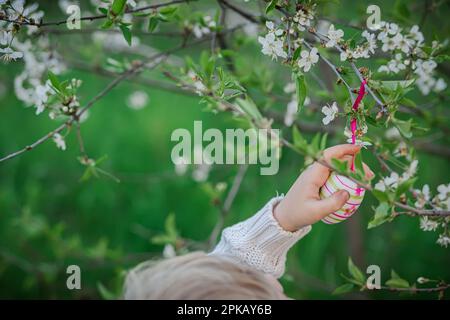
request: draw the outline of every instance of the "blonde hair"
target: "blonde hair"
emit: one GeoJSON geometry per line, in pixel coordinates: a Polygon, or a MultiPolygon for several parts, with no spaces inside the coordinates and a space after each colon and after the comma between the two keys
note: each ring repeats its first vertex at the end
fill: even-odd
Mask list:
{"type": "Polygon", "coordinates": [[[195,252],[158,262],[151,261],[145,262],[132,269],[127,275],[124,288],[124,299],[183,299],[187,300],[192,299],[281,299],[286,298],[280,289],[277,289],[268,276],[260,272],[234,263],[228,259],[220,256],[208,255],[203,252],[195,252]]]}

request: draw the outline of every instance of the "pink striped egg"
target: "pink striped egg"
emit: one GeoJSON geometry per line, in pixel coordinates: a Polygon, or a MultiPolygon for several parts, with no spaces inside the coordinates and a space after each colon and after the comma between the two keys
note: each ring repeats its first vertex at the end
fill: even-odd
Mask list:
{"type": "Polygon", "coordinates": [[[323,222],[327,224],[335,224],[341,222],[345,220],[354,214],[357,210],[362,202],[364,197],[365,189],[361,188],[354,182],[345,176],[339,175],[334,172],[332,172],[326,182],[320,190],[320,194],[321,200],[330,196],[334,193],[340,190],[344,190],[349,191],[350,197],[342,208],[334,212],[322,219],[323,222]]]}

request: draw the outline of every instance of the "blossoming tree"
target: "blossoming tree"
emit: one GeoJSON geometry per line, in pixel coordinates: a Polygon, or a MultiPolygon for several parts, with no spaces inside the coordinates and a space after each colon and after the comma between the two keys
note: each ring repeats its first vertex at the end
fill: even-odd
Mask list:
{"type": "MultiPolygon", "coordinates": [[[[268,129],[281,128],[280,144],[275,148],[304,155],[306,165],[314,161],[320,161],[335,171],[348,177],[375,197],[378,202],[368,228],[376,228],[403,215],[418,220],[418,227],[424,231],[436,232],[436,245],[446,247],[450,246],[450,184],[444,180],[434,189],[416,182],[421,167],[428,164],[418,162],[417,152],[430,153],[448,160],[450,156],[448,145],[448,111],[443,108],[449,98],[445,79],[448,75],[448,40],[439,34],[426,38],[420,29],[427,17],[425,12],[422,21],[413,21],[407,2],[398,2],[395,16],[369,10],[351,21],[335,21],[333,15],[327,16],[326,5],[321,1],[270,0],[218,0],[214,2],[174,0],[150,4],[146,1],[128,0],[91,0],[88,5],[69,0],[58,1],[61,12],[48,14],[32,1],[16,0],[0,0],[0,55],[4,62],[18,65],[18,72],[14,76],[14,92],[23,105],[31,107],[39,118],[49,116],[55,123],[55,129],[20,149],[0,156],[0,165],[35,149],[51,139],[61,151],[71,147],[64,139],[70,134],[76,134],[80,150],[79,161],[87,167],[83,177],[103,175],[115,178],[101,168],[101,159],[92,159],[85,150],[81,133],[83,123],[98,101],[123,82],[132,81],[188,95],[197,95],[211,113],[230,113],[251,127],[268,129]],[[327,137],[343,142],[358,143],[364,147],[362,157],[378,161],[379,167],[375,181],[367,181],[363,173],[361,158],[357,159],[355,171],[348,170],[346,164],[338,161],[328,164],[321,161],[321,152],[325,148],[327,137]],[[81,33],[87,34],[93,43],[104,52],[100,66],[73,59],[57,43],[62,35],[68,36],[81,33]],[[81,99],[78,93],[84,79],[68,79],[66,75],[70,69],[90,70],[95,73],[112,79],[109,84],[89,100],[81,99]],[[156,50],[145,45],[142,39],[147,35],[167,38],[174,45],[164,50],[156,50]],[[250,47],[270,67],[241,61],[240,50],[250,47]],[[202,55],[185,53],[182,60],[177,54],[194,47],[203,47],[202,55]],[[366,93],[358,108],[353,108],[361,83],[366,93]],[[150,71],[161,76],[157,79],[146,76],[150,71]],[[309,139],[309,133],[317,133],[313,139],[309,139]],[[46,16],[60,16],[53,20],[46,16]]],[[[435,291],[442,294],[449,286],[445,281],[419,278],[418,286],[410,284],[393,272],[392,277],[382,289],[398,291],[435,291]]],[[[210,244],[214,243],[245,174],[246,166],[242,166],[225,198],[220,219],[210,238],[210,244]]],[[[348,283],[336,290],[342,293],[357,287],[366,289],[366,278],[350,259],[348,283]]],[[[144,91],[137,91],[127,98],[127,104],[134,109],[141,109],[150,99],[144,91]]],[[[199,181],[207,180],[210,165],[193,167],[193,178],[199,181]]],[[[168,234],[156,240],[163,243],[176,242],[176,234],[168,221],[168,234]]],[[[190,166],[181,160],[175,167],[178,174],[185,174],[190,166]]],[[[215,192],[223,193],[228,187],[221,184],[215,192]]],[[[166,246],[165,253],[170,255],[174,247],[166,246]]],[[[438,9],[426,7],[426,12],[438,9]]]]}

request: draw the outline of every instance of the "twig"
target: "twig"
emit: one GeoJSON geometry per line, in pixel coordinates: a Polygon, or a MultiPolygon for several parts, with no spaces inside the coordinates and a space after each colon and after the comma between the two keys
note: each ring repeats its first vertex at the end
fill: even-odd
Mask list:
{"type": "Polygon", "coordinates": [[[228,215],[232,205],[239,190],[242,183],[244,177],[248,169],[248,164],[244,164],[239,167],[239,170],[235,177],[232,185],[222,206],[220,210],[220,214],[218,220],[211,233],[208,241],[211,249],[215,246],[217,238],[223,226],[225,218],[228,215]]]}
{"type": "MultiPolygon", "coordinates": [[[[337,69],[337,67],[326,58],[323,55],[319,54],[319,56],[333,71],[342,82],[343,82],[347,89],[351,98],[352,103],[353,103],[355,99],[351,88],[342,76],[337,69]]],[[[306,40],[303,40],[303,42],[311,51],[312,47],[306,40]]]]}
{"type": "Polygon", "coordinates": [[[445,284],[437,287],[429,288],[395,288],[391,287],[383,286],[380,287],[381,290],[385,290],[397,292],[409,292],[413,293],[420,292],[439,292],[444,291],[450,288],[450,284],[445,284]]]}
{"type": "MultiPolygon", "coordinates": [[[[156,54],[151,57],[146,61],[137,62],[134,66],[127,71],[123,73],[115,79],[106,87],[98,94],[87,103],[85,107],[81,109],[77,114],[55,129],[48,133],[44,136],[37,140],[33,143],[19,150],[1,158],[0,159],[0,163],[5,161],[16,157],[28,151],[32,150],[38,146],[66,128],[72,125],[74,121],[76,121],[99,100],[120,83],[132,75],[139,72],[143,68],[147,66],[149,62],[160,59],[181,49],[187,47],[187,45],[182,45],[160,53],[156,54]]],[[[195,45],[205,41],[205,39],[200,39],[200,40],[190,43],[189,46],[195,45]]],[[[161,59],[158,63],[162,62],[161,59]]]]}
{"type": "Polygon", "coordinates": [[[83,157],[87,157],[86,150],[85,152],[84,142],[81,134],[80,121],[76,121],[76,127],[77,139],[79,143],[80,152],[83,157]]]}
{"type": "MultiPolygon", "coordinates": [[[[439,217],[450,216],[450,212],[449,210],[445,210],[429,209],[430,210],[422,209],[418,209],[404,204],[399,202],[394,202],[394,205],[398,207],[408,211],[414,216],[430,216],[439,217]]],[[[402,214],[404,213],[398,212],[396,213],[398,214],[402,214]]]]}
{"type": "MultiPolygon", "coordinates": [[[[365,85],[366,89],[380,107],[382,111],[385,111],[385,103],[382,102],[374,93],[367,83],[365,85]]],[[[359,70],[356,66],[354,62],[349,62],[356,75],[357,75],[360,81],[363,82],[364,78],[359,70]]],[[[319,40],[323,40],[323,38],[327,39],[329,38],[325,35],[319,33],[319,32],[315,31],[310,28],[310,29],[307,31],[317,37],[319,40]]],[[[344,52],[342,48],[338,45],[333,46],[341,53],[343,53],[344,52]]]]}
{"type": "Polygon", "coordinates": [[[257,17],[245,11],[231,3],[226,0],[217,0],[221,3],[230,9],[243,17],[249,21],[258,24],[262,21],[264,20],[259,17],[257,17]]]}
{"type": "MultiPolygon", "coordinates": [[[[68,19],[58,21],[50,22],[33,22],[27,19],[23,21],[11,20],[4,17],[0,17],[0,21],[4,21],[20,25],[27,25],[39,27],[52,26],[58,26],[66,23],[68,19]]],[[[162,7],[169,6],[175,4],[188,3],[190,0],[174,0],[168,2],[157,4],[150,5],[139,8],[126,10],[125,13],[135,13],[147,10],[153,9],[157,9],[162,7]]],[[[105,18],[109,15],[103,14],[99,15],[85,17],[81,17],[79,21],[85,21],[87,20],[92,21],[105,18]]]]}

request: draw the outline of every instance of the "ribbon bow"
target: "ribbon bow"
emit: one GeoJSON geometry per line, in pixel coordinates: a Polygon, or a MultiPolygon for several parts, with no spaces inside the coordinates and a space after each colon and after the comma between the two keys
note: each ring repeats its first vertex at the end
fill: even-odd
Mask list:
{"type": "MultiPolygon", "coordinates": [[[[365,86],[367,82],[364,78],[359,89],[358,95],[353,105],[353,110],[357,111],[359,107],[359,105],[363,98],[365,94],[365,86]]],[[[357,121],[356,117],[353,117],[350,124],[351,132],[351,136],[352,144],[356,144],[356,139],[357,121]]],[[[354,156],[352,162],[351,166],[351,170],[354,171],[354,156]]]]}

